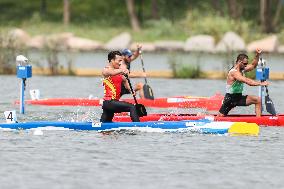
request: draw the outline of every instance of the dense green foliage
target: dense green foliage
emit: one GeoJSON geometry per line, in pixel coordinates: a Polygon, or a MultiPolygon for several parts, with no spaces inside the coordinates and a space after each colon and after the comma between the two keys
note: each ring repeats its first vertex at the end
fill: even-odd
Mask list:
{"type": "MultiPolygon", "coordinates": [[[[134,0],[135,4],[135,10],[142,29],[139,33],[132,30],[125,0],[69,0],[70,4],[70,22],[67,26],[63,24],[63,0],[0,0],[0,47],[3,46],[8,31],[16,27],[23,29],[33,36],[38,35],[65,32],[71,32],[78,36],[105,42],[114,36],[125,31],[130,32],[134,41],[180,40],[185,41],[189,36],[200,34],[205,34],[212,35],[217,42],[223,35],[226,31],[234,31],[244,38],[247,43],[254,40],[264,37],[267,33],[262,32],[260,16],[260,0],[252,0],[248,1],[242,0],[179,0],[134,0]],[[237,4],[230,9],[229,2],[237,4]],[[156,6],[152,5],[156,2],[156,6]]],[[[175,77],[188,77],[192,78],[199,77],[202,72],[199,67],[172,63],[172,67],[175,77]]],[[[9,73],[14,71],[9,62],[14,63],[9,57],[14,57],[18,49],[13,46],[6,48],[1,48],[0,65],[1,68],[0,73],[4,72],[9,73]]],[[[280,13],[278,25],[274,26],[273,31],[279,35],[280,43],[284,43],[284,31],[283,26],[284,8],[280,13]]],[[[270,4],[270,15],[269,20],[272,24],[276,12],[279,7],[284,6],[283,0],[281,5],[278,4],[279,0],[269,0],[270,4]]],[[[233,64],[232,57],[236,57],[236,54],[226,53],[227,59],[224,63],[224,70],[228,70],[233,64]]],[[[56,74],[57,70],[56,52],[52,52],[47,55],[49,62],[53,62],[52,66],[55,65],[54,73],[56,74]]],[[[174,59],[169,62],[175,62],[180,61],[174,59]]],[[[251,77],[254,77],[252,72],[251,77]]]]}
{"type": "MultiPolygon", "coordinates": [[[[263,37],[260,27],[260,18],[259,14],[260,0],[255,0],[247,1],[241,0],[237,1],[243,8],[236,7],[235,10],[242,9],[242,13],[239,18],[233,18],[228,8],[228,1],[224,0],[204,0],[200,1],[190,0],[180,0],[176,1],[170,0],[136,0],[135,3],[136,12],[142,27],[142,31],[138,33],[132,32],[125,0],[70,0],[71,23],[67,26],[63,26],[62,22],[63,18],[63,0],[12,0],[0,0],[0,27],[2,32],[8,30],[13,27],[19,27],[24,29],[33,35],[45,33],[53,33],[65,31],[72,32],[79,36],[106,41],[111,37],[122,31],[128,31],[132,33],[135,41],[151,41],[163,39],[184,40],[191,35],[200,34],[209,34],[214,36],[218,40],[226,31],[231,30],[236,32],[244,38],[248,42],[263,37]],[[155,11],[153,11],[153,1],[157,4],[155,11]]],[[[283,27],[284,20],[280,20],[275,31],[284,34],[283,27]]],[[[277,5],[276,0],[272,0],[271,12],[275,11],[277,5]]],[[[280,34],[280,40],[284,42],[284,37],[280,34]]],[[[280,18],[284,18],[284,11],[282,11],[280,18]]]]}
{"type": "Polygon", "coordinates": [[[196,66],[192,65],[187,65],[183,64],[185,65],[181,65],[176,71],[174,75],[174,78],[200,78],[202,73],[199,65],[196,66]]]}
{"type": "MultiPolygon", "coordinates": [[[[103,0],[105,1],[97,0],[70,0],[71,6],[71,19],[73,23],[90,23],[111,26],[122,26],[120,25],[128,26],[129,22],[125,0],[103,0]]],[[[28,20],[33,17],[39,15],[42,21],[55,22],[61,22],[62,20],[63,0],[46,0],[46,8],[42,8],[42,1],[38,0],[37,1],[31,0],[0,0],[0,9],[1,13],[0,18],[1,23],[14,23],[21,24],[23,21],[28,20]]],[[[187,8],[189,5],[189,1],[179,0],[180,1],[162,0],[158,0],[158,10],[160,17],[168,19],[172,21],[176,21],[183,17],[186,13],[187,8]]],[[[147,20],[151,19],[151,0],[141,0],[136,2],[136,7],[138,15],[141,21],[147,20]]]]}
{"type": "Polygon", "coordinates": [[[168,58],[168,64],[170,65],[173,75],[174,78],[201,78],[203,73],[202,72],[201,67],[200,69],[200,64],[187,64],[183,63],[183,61],[177,56],[173,54],[168,58]]]}

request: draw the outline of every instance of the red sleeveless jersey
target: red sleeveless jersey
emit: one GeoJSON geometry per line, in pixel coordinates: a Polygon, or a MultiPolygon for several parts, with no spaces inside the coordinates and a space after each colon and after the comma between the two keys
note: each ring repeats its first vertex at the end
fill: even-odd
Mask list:
{"type": "Polygon", "coordinates": [[[106,78],[105,77],[103,81],[104,91],[104,100],[119,100],[121,95],[121,88],[123,77],[122,75],[117,75],[113,76],[110,76],[106,78]]]}

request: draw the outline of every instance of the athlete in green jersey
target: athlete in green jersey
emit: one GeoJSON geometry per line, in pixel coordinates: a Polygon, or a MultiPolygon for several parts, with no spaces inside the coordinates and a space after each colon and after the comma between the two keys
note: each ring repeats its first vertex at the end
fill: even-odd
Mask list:
{"type": "Polygon", "coordinates": [[[259,97],[250,95],[244,95],[242,94],[243,90],[243,85],[244,83],[250,86],[265,86],[269,84],[266,81],[262,82],[253,80],[244,76],[243,72],[248,72],[256,68],[258,63],[260,54],[261,54],[261,50],[257,48],[255,58],[253,59],[252,64],[248,64],[248,56],[245,54],[239,54],[237,58],[236,62],[232,69],[228,72],[226,87],[226,94],[224,98],[223,103],[219,111],[219,116],[226,116],[232,108],[236,107],[237,106],[248,106],[252,104],[255,104],[255,110],[256,116],[261,116],[261,102],[259,97]]]}

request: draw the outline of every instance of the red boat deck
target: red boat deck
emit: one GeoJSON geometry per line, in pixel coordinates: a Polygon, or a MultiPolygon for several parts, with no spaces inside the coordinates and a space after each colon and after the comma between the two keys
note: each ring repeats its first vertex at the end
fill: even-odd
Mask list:
{"type": "MultiPolygon", "coordinates": [[[[195,114],[151,114],[149,115],[144,117],[140,117],[141,121],[169,121],[190,120],[195,120],[207,118],[216,121],[223,121],[242,122],[255,123],[261,126],[284,126],[284,114],[282,114],[275,116],[268,115],[264,115],[260,117],[256,117],[255,115],[232,115],[225,117],[217,117],[216,115],[198,116],[195,114]]],[[[115,116],[114,121],[124,122],[125,121],[129,122],[131,120],[129,116],[115,116]]]]}
{"type": "MultiPolygon", "coordinates": [[[[222,103],[223,97],[222,95],[218,94],[215,95],[211,97],[194,97],[188,96],[178,97],[162,98],[158,98],[154,100],[144,99],[138,99],[138,103],[140,103],[147,107],[160,108],[169,108],[173,107],[178,108],[202,108],[206,109],[210,111],[219,110],[220,107],[222,103]]],[[[28,104],[32,105],[55,106],[101,106],[102,102],[102,99],[75,98],[45,98],[47,99],[30,100],[26,100],[25,103],[28,104]]],[[[120,99],[127,102],[134,103],[134,99],[120,99]]],[[[14,103],[19,104],[19,100],[14,103]]]]}

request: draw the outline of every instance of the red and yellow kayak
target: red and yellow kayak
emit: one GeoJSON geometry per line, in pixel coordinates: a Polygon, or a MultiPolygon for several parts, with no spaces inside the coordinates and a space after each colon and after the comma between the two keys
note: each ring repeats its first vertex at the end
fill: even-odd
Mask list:
{"type": "MultiPolygon", "coordinates": [[[[142,104],[147,107],[160,108],[169,108],[173,107],[180,108],[202,108],[214,111],[219,109],[222,103],[224,96],[220,94],[216,94],[211,97],[202,97],[184,96],[165,98],[156,98],[155,100],[143,99],[138,99],[138,103],[142,104]]],[[[32,105],[55,106],[101,106],[103,100],[101,99],[76,98],[44,98],[46,99],[30,100],[26,100],[25,103],[32,105]]],[[[123,101],[134,103],[134,99],[120,99],[123,101]]],[[[17,104],[20,102],[16,101],[15,103],[17,104]]]]}
{"type": "MultiPolygon", "coordinates": [[[[230,115],[226,117],[218,117],[215,115],[206,115],[186,114],[150,114],[148,115],[140,118],[141,121],[171,121],[192,120],[197,120],[206,118],[211,120],[214,121],[221,121],[240,122],[255,123],[262,126],[284,126],[284,114],[280,114],[275,116],[268,115],[264,115],[260,117],[256,117],[255,115],[230,115]]],[[[122,122],[126,122],[131,121],[130,117],[126,115],[116,115],[114,119],[114,121],[122,122]]]]}

